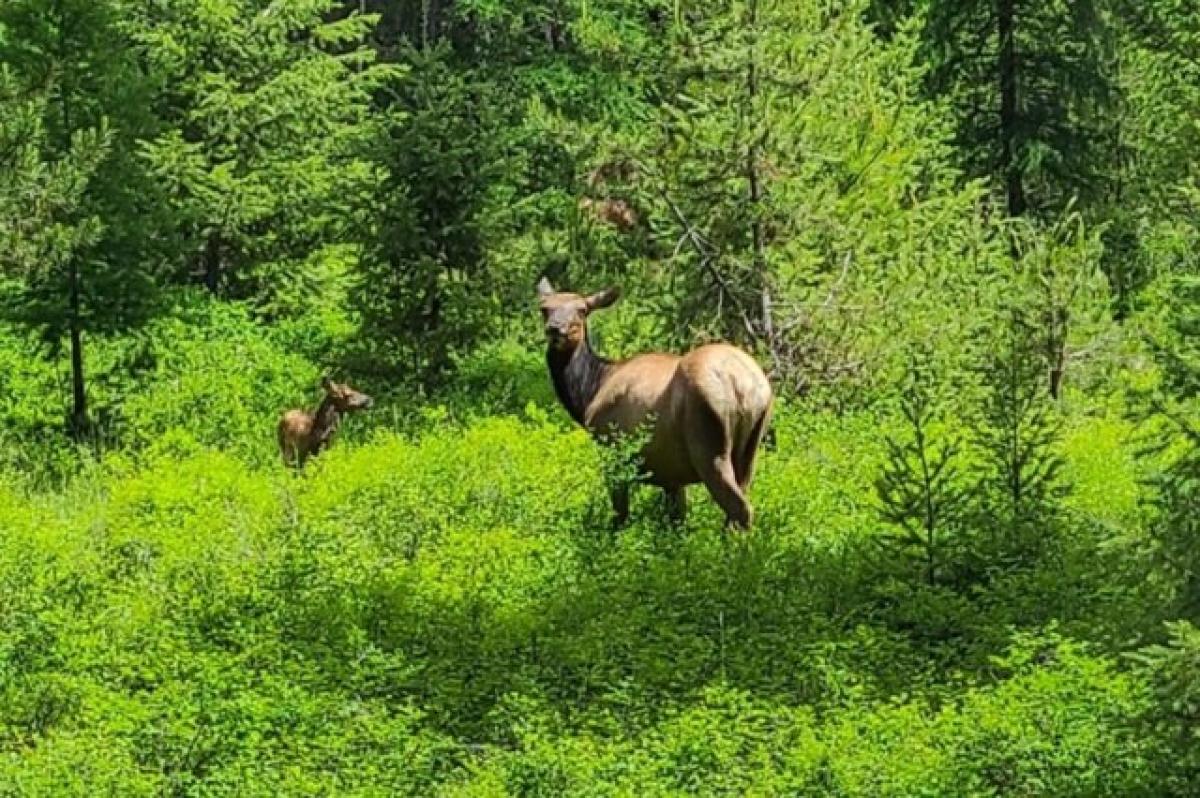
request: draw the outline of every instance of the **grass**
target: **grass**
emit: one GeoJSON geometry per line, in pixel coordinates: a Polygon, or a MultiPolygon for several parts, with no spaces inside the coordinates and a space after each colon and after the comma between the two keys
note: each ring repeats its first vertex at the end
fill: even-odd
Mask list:
{"type": "MultiPolygon", "coordinates": [[[[1127,724],[1144,707],[1144,691],[1104,647],[1112,599],[1092,597],[1095,575],[1061,572],[1077,559],[1042,565],[1018,587],[1043,594],[950,595],[910,585],[880,560],[870,486],[881,456],[880,418],[783,415],[752,492],[759,524],[749,536],[725,535],[712,500],[696,487],[686,528],[668,527],[654,491],[639,491],[630,528],[611,534],[599,452],[586,436],[534,407],[526,415],[482,416],[455,426],[434,410],[423,434],[401,435],[381,429],[341,442],[299,477],[270,462],[197,444],[195,434],[92,466],[53,492],[10,489],[0,495],[0,794],[356,795],[912,795],[1125,795],[1147,779],[1149,754],[1127,724]]],[[[1105,527],[1137,520],[1136,495],[1106,502],[1115,461],[1122,491],[1138,491],[1128,464],[1114,458],[1122,431],[1103,419],[1075,429],[1065,446],[1075,484],[1073,509],[1103,523],[1078,525],[1068,550],[1086,552],[1105,527]]]]}

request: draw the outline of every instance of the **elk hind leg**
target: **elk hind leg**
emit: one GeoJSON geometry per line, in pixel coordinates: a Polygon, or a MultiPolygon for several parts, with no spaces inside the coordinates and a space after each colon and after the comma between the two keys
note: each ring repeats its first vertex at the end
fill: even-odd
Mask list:
{"type": "Polygon", "coordinates": [[[726,515],[726,525],[749,529],[752,521],[752,509],[743,492],[737,482],[731,456],[727,453],[721,453],[700,469],[700,476],[711,494],[726,515]]]}
{"type": "Polygon", "coordinates": [[[732,437],[718,415],[706,405],[702,405],[687,426],[693,432],[688,442],[693,466],[710,493],[726,515],[726,525],[749,529],[752,519],[752,510],[737,480],[732,455],[732,437]]]}

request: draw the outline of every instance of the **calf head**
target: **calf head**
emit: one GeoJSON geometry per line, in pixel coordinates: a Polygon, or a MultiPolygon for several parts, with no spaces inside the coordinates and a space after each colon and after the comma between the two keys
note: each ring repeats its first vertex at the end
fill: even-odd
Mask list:
{"type": "Polygon", "coordinates": [[[322,380],[322,387],[325,391],[327,396],[339,412],[345,413],[368,409],[373,404],[373,400],[369,395],[359,392],[347,384],[334,382],[327,377],[322,380]]]}

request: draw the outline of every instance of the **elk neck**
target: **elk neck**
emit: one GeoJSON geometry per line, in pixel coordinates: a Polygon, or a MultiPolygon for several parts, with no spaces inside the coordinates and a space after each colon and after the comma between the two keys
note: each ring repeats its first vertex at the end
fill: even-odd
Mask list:
{"type": "Polygon", "coordinates": [[[547,361],[556,393],[561,403],[576,422],[583,426],[586,410],[608,377],[613,366],[612,361],[597,355],[591,347],[589,336],[585,333],[582,343],[573,350],[565,351],[549,347],[547,353],[547,361]]]}
{"type": "Polygon", "coordinates": [[[313,446],[319,447],[327,441],[337,428],[340,418],[340,412],[331,397],[325,396],[315,413],[310,435],[313,446]]]}

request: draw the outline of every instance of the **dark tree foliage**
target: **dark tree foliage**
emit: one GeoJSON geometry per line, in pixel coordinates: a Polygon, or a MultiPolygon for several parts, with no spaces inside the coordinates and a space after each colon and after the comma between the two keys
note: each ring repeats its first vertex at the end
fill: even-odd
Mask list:
{"type": "Polygon", "coordinates": [[[537,2],[484,6],[434,2],[386,4],[376,36],[381,55],[406,65],[410,73],[392,90],[378,97],[390,119],[387,138],[376,152],[377,162],[388,177],[379,194],[376,241],[362,265],[354,302],[363,311],[364,327],[376,340],[362,354],[390,373],[429,379],[446,373],[456,358],[480,346],[513,318],[524,318],[530,289],[542,272],[561,278],[569,267],[590,283],[605,269],[593,256],[610,260],[580,228],[575,196],[588,158],[601,141],[563,141],[551,120],[615,120],[636,105],[637,82],[625,86],[619,78],[630,70],[620,51],[605,50],[608,62],[597,57],[598,41],[608,47],[614,35],[644,39],[644,11],[635,3],[617,1],[590,6],[537,2]]]}
{"type": "Polygon", "coordinates": [[[1031,0],[897,0],[875,0],[870,12],[885,31],[896,29],[910,13],[918,14],[928,94],[951,102],[957,121],[957,148],[969,173],[993,180],[1008,215],[1056,213],[1073,197],[1101,198],[1108,172],[1109,122],[1115,91],[1112,64],[1114,45],[1108,0],[1035,2],[1031,0]]]}
{"type": "Polygon", "coordinates": [[[1107,183],[1108,191],[1102,217],[1106,223],[1103,265],[1113,287],[1118,318],[1127,319],[1144,307],[1142,295],[1160,276],[1174,272],[1180,261],[1178,245],[1163,246],[1192,226],[1183,220],[1196,218],[1197,163],[1194,154],[1200,146],[1200,131],[1193,122],[1200,107],[1200,6],[1187,2],[1142,2],[1123,0],[1115,4],[1119,48],[1114,66],[1119,94],[1111,124],[1108,151],[1113,163],[1107,183]]]}
{"type": "Polygon", "coordinates": [[[502,145],[503,118],[487,96],[489,86],[455,71],[447,62],[447,48],[440,46],[405,53],[411,69],[389,100],[394,121],[378,156],[391,177],[381,185],[377,240],[364,261],[352,300],[362,310],[365,328],[376,338],[376,356],[391,348],[382,359],[416,375],[432,376],[450,366],[450,354],[482,338],[499,308],[502,273],[487,261],[485,242],[489,194],[506,174],[502,145]]]}
{"type": "Polygon", "coordinates": [[[1200,787],[1200,757],[1196,745],[1197,730],[1200,726],[1200,682],[1196,675],[1200,668],[1200,634],[1193,621],[1184,620],[1170,621],[1165,624],[1166,638],[1163,643],[1146,646],[1129,656],[1149,679],[1157,699],[1155,708],[1142,719],[1144,732],[1166,741],[1168,754],[1162,758],[1157,783],[1163,795],[1184,796],[1195,794],[1200,787]]]}

